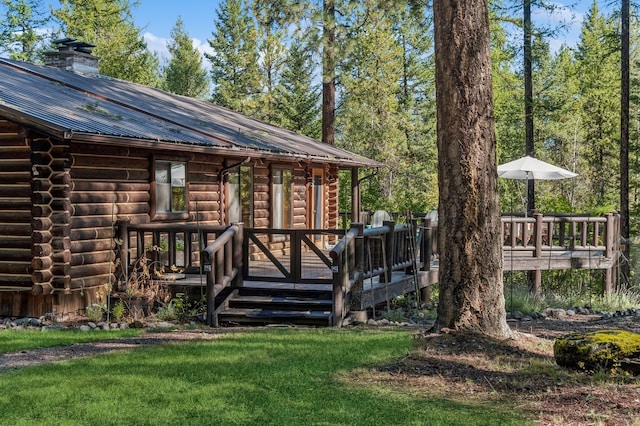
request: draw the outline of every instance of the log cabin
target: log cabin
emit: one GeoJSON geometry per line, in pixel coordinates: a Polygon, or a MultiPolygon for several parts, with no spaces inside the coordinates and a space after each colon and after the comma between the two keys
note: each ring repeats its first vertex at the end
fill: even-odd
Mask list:
{"type": "MultiPolygon", "coordinates": [[[[351,170],[352,194],[357,194],[358,168],[382,166],[375,161],[200,100],[171,94],[149,87],[98,75],[96,57],[90,53],[89,45],[67,39],[59,41],[58,50],[47,54],[43,66],[0,58],[0,316],[39,316],[50,313],[61,317],[82,309],[103,296],[108,283],[114,282],[117,256],[116,225],[120,220],[133,224],[157,223],[174,224],[193,223],[220,225],[242,222],[246,228],[338,228],[338,170],[351,170]]],[[[352,202],[352,211],[359,211],[357,195],[352,202]]]]}

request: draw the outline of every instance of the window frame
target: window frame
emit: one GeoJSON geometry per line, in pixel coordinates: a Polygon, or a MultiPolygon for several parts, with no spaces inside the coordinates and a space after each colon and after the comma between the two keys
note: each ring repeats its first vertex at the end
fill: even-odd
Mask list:
{"type": "Polygon", "coordinates": [[[254,204],[254,171],[252,166],[244,165],[240,165],[228,171],[225,190],[226,190],[226,211],[229,224],[239,221],[243,223],[245,227],[253,228],[254,204]],[[232,220],[232,204],[234,201],[234,196],[238,197],[239,220],[232,220]],[[243,191],[248,192],[247,197],[243,197],[243,191]]]}
{"type": "MultiPolygon", "coordinates": [[[[150,211],[152,220],[188,220],[189,216],[188,173],[188,162],[181,158],[154,157],[152,161],[150,197],[151,205],[150,211]],[[158,210],[158,200],[159,202],[158,190],[157,173],[160,169],[160,164],[168,165],[169,175],[171,181],[171,167],[175,164],[181,164],[184,168],[184,202],[185,206],[184,210],[178,211],[162,211],[158,210]]],[[[169,187],[169,196],[173,193],[173,186],[170,182],[169,187]]],[[[170,198],[169,203],[169,208],[172,208],[170,198]]]]}
{"type": "Polygon", "coordinates": [[[272,229],[293,229],[293,221],[294,217],[293,212],[293,189],[294,175],[292,167],[280,166],[275,166],[271,168],[271,214],[270,223],[272,229]],[[285,172],[288,176],[288,188],[285,187],[285,172]],[[288,197],[288,212],[285,208],[285,197],[288,197]],[[276,191],[276,185],[282,185],[281,191],[276,191]],[[278,172],[281,182],[276,184],[278,172]],[[287,221],[285,221],[285,216],[288,216],[287,221]],[[275,223],[278,218],[280,223],[275,223]],[[288,223],[288,227],[284,226],[288,223]]]}

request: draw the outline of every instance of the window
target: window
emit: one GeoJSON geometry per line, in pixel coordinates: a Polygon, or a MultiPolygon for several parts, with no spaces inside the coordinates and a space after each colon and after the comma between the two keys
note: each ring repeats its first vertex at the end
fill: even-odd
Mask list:
{"type": "Polygon", "coordinates": [[[182,162],[157,161],[155,164],[155,178],[156,190],[155,209],[156,213],[181,213],[187,211],[186,194],[186,164],[182,162]]]}
{"type": "Polygon", "coordinates": [[[273,206],[272,212],[273,216],[272,221],[272,227],[276,229],[290,229],[292,226],[292,174],[290,170],[280,169],[274,169],[272,173],[272,184],[273,206]]]}
{"type": "Polygon", "coordinates": [[[252,219],[253,207],[253,171],[251,167],[247,166],[241,166],[233,169],[229,172],[228,191],[228,206],[229,224],[242,221],[245,227],[253,227],[252,219]]]}

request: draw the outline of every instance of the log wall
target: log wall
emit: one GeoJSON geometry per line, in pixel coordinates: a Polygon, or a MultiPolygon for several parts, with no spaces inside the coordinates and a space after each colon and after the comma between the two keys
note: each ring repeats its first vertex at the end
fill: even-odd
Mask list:
{"type": "Polygon", "coordinates": [[[221,225],[221,208],[219,172],[222,168],[222,158],[218,156],[204,155],[193,155],[189,160],[187,166],[188,179],[189,217],[189,221],[210,225],[221,225]]]}
{"type": "Polygon", "coordinates": [[[339,221],[339,183],[338,178],[339,172],[337,166],[330,166],[326,174],[325,185],[325,200],[327,200],[325,206],[325,214],[326,220],[325,227],[328,229],[338,229],[339,221]]]}
{"type": "Polygon", "coordinates": [[[307,220],[308,216],[307,209],[307,198],[306,196],[308,188],[306,177],[306,171],[303,169],[294,169],[292,172],[292,207],[293,211],[292,226],[293,229],[303,229],[307,228],[307,220]]]}
{"type": "Polygon", "coordinates": [[[254,194],[253,207],[253,227],[258,228],[268,228],[271,226],[270,219],[271,199],[270,194],[271,194],[270,185],[271,184],[270,171],[268,165],[262,165],[253,167],[253,190],[254,194]]]}
{"type": "Polygon", "coordinates": [[[2,167],[0,167],[0,285],[10,287],[31,289],[31,190],[31,171],[30,148],[25,129],[15,124],[5,120],[0,120],[0,158],[2,158],[2,167]]]}
{"type": "Polygon", "coordinates": [[[115,263],[117,246],[114,237],[114,225],[119,220],[126,220],[132,223],[147,223],[150,219],[150,159],[147,151],[122,147],[114,147],[72,142],[71,147],[70,191],[69,200],[71,258],[70,259],[69,282],[65,284],[66,293],[114,284],[116,270],[115,263]]]}

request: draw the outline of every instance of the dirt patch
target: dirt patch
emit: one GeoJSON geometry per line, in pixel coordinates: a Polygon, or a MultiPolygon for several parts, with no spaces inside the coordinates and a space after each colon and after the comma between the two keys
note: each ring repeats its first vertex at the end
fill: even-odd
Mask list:
{"type": "Polygon", "coordinates": [[[468,333],[432,334],[426,333],[416,336],[418,349],[406,358],[380,368],[378,380],[386,381],[389,385],[462,401],[474,400],[485,403],[500,401],[530,415],[541,425],[640,425],[640,379],[606,372],[589,375],[566,370],[556,366],[553,357],[553,338],[575,331],[588,331],[614,328],[640,332],[640,317],[619,317],[603,321],[595,316],[577,316],[566,320],[542,320],[513,324],[515,339],[500,341],[468,333]]]}
{"type": "Polygon", "coordinates": [[[89,343],[81,343],[65,346],[41,348],[1,354],[0,359],[0,371],[7,369],[20,368],[74,358],[90,356],[119,350],[123,350],[143,346],[164,343],[182,342],[192,340],[210,340],[216,338],[223,332],[219,329],[198,331],[174,331],[146,333],[138,337],[116,339],[89,343]]]}

